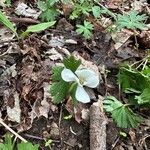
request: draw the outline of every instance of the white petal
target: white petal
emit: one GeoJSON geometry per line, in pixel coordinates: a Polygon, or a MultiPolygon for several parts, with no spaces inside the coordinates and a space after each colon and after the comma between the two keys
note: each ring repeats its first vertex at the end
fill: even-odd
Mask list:
{"type": "Polygon", "coordinates": [[[64,81],[69,82],[73,81],[77,81],[78,78],[76,76],[70,69],[66,69],[66,68],[61,72],[61,76],[64,81]]]}
{"type": "Polygon", "coordinates": [[[98,86],[99,82],[99,78],[95,73],[94,71],[87,69],[80,69],[82,70],[78,70],[75,72],[77,75],[79,79],[80,77],[85,79],[85,81],[83,85],[88,86],[86,87],[94,88],[98,86]]]}
{"type": "Polygon", "coordinates": [[[83,103],[87,103],[90,102],[90,98],[86,91],[85,91],[83,87],[79,86],[78,85],[75,96],[77,100],[83,103]]]}

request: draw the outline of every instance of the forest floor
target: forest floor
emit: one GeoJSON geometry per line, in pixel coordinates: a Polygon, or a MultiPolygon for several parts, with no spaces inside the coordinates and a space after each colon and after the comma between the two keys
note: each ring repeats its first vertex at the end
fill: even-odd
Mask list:
{"type": "MultiPolygon", "coordinates": [[[[90,123],[89,118],[91,105],[98,100],[99,95],[103,97],[107,95],[111,95],[117,98],[124,97],[124,93],[120,93],[120,87],[118,86],[117,75],[119,71],[119,64],[126,62],[135,62],[143,59],[147,54],[147,50],[150,49],[150,30],[136,30],[124,29],[119,32],[112,33],[106,30],[106,25],[111,19],[107,16],[103,15],[103,19],[97,22],[91,17],[87,18],[94,24],[93,36],[87,40],[83,37],[75,32],[75,22],[69,20],[66,16],[61,14],[57,19],[56,24],[51,28],[38,33],[29,34],[29,36],[23,40],[17,40],[13,33],[2,24],[0,24],[0,115],[4,122],[12,129],[29,142],[40,145],[40,149],[45,150],[51,149],[54,150],[90,150],[90,134],[89,129],[90,123]],[[52,67],[62,63],[63,58],[68,56],[68,55],[72,54],[76,57],[81,59],[87,67],[99,70],[101,77],[101,81],[98,87],[89,91],[91,99],[91,102],[87,104],[83,104],[79,103],[77,107],[76,113],[74,113],[72,105],[68,99],[57,105],[53,103],[52,98],[49,92],[49,87],[51,84],[52,67]],[[51,138],[52,142],[49,147],[45,147],[45,143],[51,138]]],[[[135,110],[146,119],[136,128],[123,129],[118,127],[109,114],[104,113],[106,120],[107,118],[106,135],[106,150],[146,150],[150,149],[150,114],[149,109],[135,110]]],[[[16,25],[18,34],[26,29],[30,25],[40,23],[40,19],[34,19],[31,11],[31,15],[24,14],[20,15],[16,14],[16,9],[21,2],[27,5],[26,11],[29,8],[38,12],[39,11],[36,5],[36,0],[31,1],[27,0],[16,0],[11,2],[11,6],[7,7],[1,7],[10,20],[16,25]]],[[[108,0],[100,3],[110,10],[117,13],[134,9],[140,13],[144,13],[148,16],[150,16],[150,6],[149,1],[139,0],[141,1],[131,0],[108,0]]],[[[3,141],[3,137],[8,131],[4,126],[0,126],[0,140],[3,141]]],[[[149,17],[146,24],[150,23],[149,17]]]]}

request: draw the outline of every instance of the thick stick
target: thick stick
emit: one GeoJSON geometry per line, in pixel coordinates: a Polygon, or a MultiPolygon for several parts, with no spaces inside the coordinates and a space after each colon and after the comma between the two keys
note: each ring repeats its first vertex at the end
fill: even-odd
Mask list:
{"type": "Polygon", "coordinates": [[[92,105],[90,109],[90,150],[106,150],[106,126],[107,122],[102,111],[100,110],[100,106],[94,105],[92,105]]]}

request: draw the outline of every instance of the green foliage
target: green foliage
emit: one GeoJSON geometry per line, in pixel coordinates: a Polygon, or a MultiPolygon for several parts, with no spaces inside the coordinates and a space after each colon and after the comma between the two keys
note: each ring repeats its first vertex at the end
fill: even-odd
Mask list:
{"type": "MultiPolygon", "coordinates": [[[[6,134],[5,136],[4,143],[0,143],[0,150],[12,150],[16,149],[14,145],[16,144],[14,143],[10,134],[6,134]]],[[[33,145],[32,143],[28,142],[25,143],[23,142],[19,143],[17,143],[17,150],[28,150],[26,149],[31,150],[38,150],[39,145],[33,145]]]]}
{"type": "Polygon", "coordinates": [[[69,82],[66,82],[61,79],[59,82],[56,82],[51,85],[50,91],[51,95],[53,98],[53,102],[58,104],[59,103],[63,102],[65,98],[68,94],[68,93],[70,86],[68,83],[69,82]]]}
{"type": "Polygon", "coordinates": [[[43,12],[40,16],[40,17],[42,20],[43,21],[54,21],[59,14],[59,12],[54,8],[50,8],[52,9],[48,9],[43,12]]]}
{"type": "Polygon", "coordinates": [[[22,142],[18,144],[17,145],[18,150],[28,150],[26,149],[31,150],[39,150],[39,145],[35,144],[37,145],[32,145],[32,143],[28,142],[26,143],[22,142]]]}
{"type": "Polygon", "coordinates": [[[140,123],[142,122],[142,117],[134,113],[133,112],[129,107],[127,104],[123,104],[114,97],[113,96],[109,97],[111,96],[107,97],[106,98],[104,101],[104,107],[106,111],[111,113],[112,115],[112,117],[117,124],[118,127],[125,128],[136,128],[139,124],[140,123]]]}
{"type": "Polygon", "coordinates": [[[93,16],[96,18],[99,18],[101,13],[102,13],[102,11],[100,7],[98,6],[93,6],[92,9],[93,16]]]}
{"type": "MultiPolygon", "coordinates": [[[[76,89],[75,88],[77,87],[76,84],[72,83],[71,85],[69,82],[65,82],[61,77],[61,73],[64,68],[64,67],[60,66],[55,66],[57,67],[53,67],[52,71],[52,75],[51,80],[52,80],[52,84],[50,88],[50,93],[53,98],[53,102],[57,104],[58,104],[64,101],[66,96],[70,95],[74,101],[76,100],[74,94],[76,89]]],[[[81,63],[81,61],[80,60],[76,60],[73,55],[69,57],[64,59],[63,62],[65,67],[75,72],[77,68],[78,68],[81,63]]]]}
{"type": "Polygon", "coordinates": [[[6,0],[5,4],[6,4],[7,7],[11,6],[11,2],[12,4],[11,0],[6,0]]]}
{"type": "Polygon", "coordinates": [[[53,73],[51,77],[53,82],[56,82],[61,80],[61,73],[64,68],[65,67],[59,66],[55,66],[54,68],[53,66],[52,73],[53,73]]]}
{"type": "Polygon", "coordinates": [[[71,56],[67,58],[64,58],[63,63],[67,69],[69,69],[73,71],[74,73],[80,65],[81,64],[81,60],[77,60],[73,57],[75,56],[71,56]]]}
{"type": "Polygon", "coordinates": [[[59,104],[57,103],[62,103],[60,102],[64,101],[65,97],[69,94],[68,93],[70,86],[68,83],[63,80],[62,81],[61,74],[61,73],[63,69],[63,67],[57,66],[59,67],[54,67],[52,71],[52,81],[53,83],[50,88],[50,93],[53,98],[53,102],[59,104]]]}
{"type": "Polygon", "coordinates": [[[38,7],[42,12],[40,16],[40,17],[42,20],[43,21],[49,21],[47,22],[51,21],[54,21],[59,14],[60,14],[59,11],[55,5],[58,1],[59,3],[59,0],[48,0],[44,1],[42,0],[38,0],[38,4],[37,2],[38,7]]]}
{"type": "Polygon", "coordinates": [[[145,69],[141,70],[131,67],[128,65],[126,66],[124,66],[120,67],[120,73],[118,75],[118,81],[121,86],[122,90],[129,95],[130,93],[134,94],[133,99],[137,100],[137,102],[140,106],[142,104],[146,104],[150,105],[150,78],[149,74],[150,72],[147,70],[150,70],[149,66],[148,65],[145,69]]]}
{"type": "Polygon", "coordinates": [[[124,14],[122,15],[118,14],[117,17],[117,21],[116,19],[117,23],[116,21],[117,27],[119,29],[125,28],[132,29],[141,29],[141,30],[145,27],[146,27],[145,23],[142,23],[148,18],[145,14],[139,15],[138,16],[138,12],[134,11],[131,11],[130,14],[124,14]]]}
{"type": "Polygon", "coordinates": [[[27,30],[26,31],[22,33],[22,37],[25,38],[27,35],[28,37],[28,35],[30,32],[35,33],[36,32],[40,32],[52,26],[57,22],[53,21],[52,22],[40,23],[36,25],[28,26],[27,30]]]}
{"type": "Polygon", "coordinates": [[[85,21],[84,20],[84,25],[77,25],[76,33],[77,32],[79,34],[81,34],[87,39],[91,38],[92,34],[93,26],[94,28],[93,24],[89,23],[91,22],[85,21]]]}
{"type": "Polygon", "coordinates": [[[5,136],[4,143],[0,143],[0,150],[13,150],[14,148],[14,143],[12,141],[12,136],[11,138],[10,134],[6,134],[5,136]]]}
{"type": "Polygon", "coordinates": [[[128,65],[120,67],[120,71],[118,75],[118,81],[121,86],[122,90],[124,91],[128,89],[133,89],[137,91],[143,92],[144,89],[149,88],[150,88],[150,77],[144,74],[143,73],[144,69],[143,71],[139,71],[138,69],[132,68],[128,65]]]}
{"type": "Polygon", "coordinates": [[[122,106],[115,109],[112,113],[112,117],[115,121],[116,122],[118,127],[125,128],[135,128],[143,121],[141,116],[138,115],[134,113],[133,112],[130,108],[125,105],[122,105],[122,106]]]}
{"type": "Polygon", "coordinates": [[[89,2],[78,2],[80,3],[75,3],[73,10],[70,16],[70,19],[77,19],[77,18],[81,16],[79,15],[83,15],[82,14],[86,16],[89,16],[89,12],[91,12],[91,6],[89,2]]]}
{"type": "Polygon", "coordinates": [[[64,116],[63,119],[65,120],[69,120],[74,116],[70,115],[66,115],[68,116],[64,116]]]}
{"type": "Polygon", "coordinates": [[[141,95],[137,96],[135,96],[135,98],[138,102],[138,104],[142,104],[140,105],[145,104],[149,104],[150,106],[150,89],[146,88],[147,89],[144,89],[141,95]]]}
{"type": "Polygon", "coordinates": [[[8,28],[18,37],[18,35],[16,31],[16,27],[15,29],[14,26],[9,20],[10,19],[6,19],[8,18],[0,11],[0,22],[4,24],[2,25],[4,25],[8,28]]]}
{"type": "Polygon", "coordinates": [[[104,108],[107,112],[111,112],[117,108],[122,106],[123,104],[114,97],[112,96],[107,96],[107,97],[104,101],[104,108]]]}
{"type": "Polygon", "coordinates": [[[50,138],[47,142],[46,140],[45,147],[46,147],[50,146],[53,142],[52,138],[51,140],[50,138]]]}
{"type": "Polygon", "coordinates": [[[132,105],[132,108],[140,108],[141,106],[146,108],[150,106],[150,58],[149,60],[150,56],[149,50],[147,56],[140,61],[133,63],[135,64],[130,65],[128,64],[120,66],[119,70],[118,79],[118,83],[120,86],[122,91],[125,92],[126,96],[127,99],[128,97],[128,101],[127,104],[123,104],[114,97],[110,96],[105,99],[104,102],[104,107],[106,111],[112,114],[112,117],[119,127],[126,128],[134,128],[138,126],[141,121],[142,123],[142,117],[134,113],[134,112],[128,107],[132,105]]]}
{"type": "Polygon", "coordinates": [[[98,1],[94,0],[96,1],[88,0],[78,0],[80,1],[75,1],[74,4],[73,10],[70,16],[70,19],[76,19],[81,17],[82,15],[83,17],[83,18],[87,16],[89,16],[89,14],[91,14],[91,11],[93,15],[96,19],[101,17],[99,16],[102,14],[108,14],[114,17],[113,13],[106,8],[105,7],[101,7],[97,5],[98,1]]]}

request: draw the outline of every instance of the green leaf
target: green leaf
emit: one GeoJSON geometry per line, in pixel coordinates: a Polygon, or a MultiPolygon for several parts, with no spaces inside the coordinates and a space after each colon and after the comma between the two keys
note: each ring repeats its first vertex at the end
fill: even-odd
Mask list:
{"type": "Polygon", "coordinates": [[[135,100],[136,98],[138,102],[138,104],[142,105],[140,104],[149,104],[150,106],[150,89],[144,89],[143,93],[141,95],[137,96],[135,96],[135,100]]]}
{"type": "Polygon", "coordinates": [[[53,141],[54,140],[50,139],[45,143],[45,147],[47,147],[53,143],[53,141]]]}
{"type": "Polygon", "coordinates": [[[30,32],[35,33],[36,32],[40,32],[52,26],[57,22],[55,21],[51,21],[53,22],[42,23],[35,25],[29,26],[26,31],[22,33],[22,37],[23,37],[27,36],[30,32]]]}
{"type": "Polygon", "coordinates": [[[5,134],[5,139],[3,144],[0,144],[0,150],[13,150],[14,148],[14,144],[12,140],[12,138],[10,134],[5,134]]]}
{"type": "Polygon", "coordinates": [[[77,100],[75,96],[78,84],[75,82],[73,84],[72,82],[70,89],[69,88],[71,98],[72,98],[74,106],[75,105],[77,105],[77,100]]]}
{"type": "Polygon", "coordinates": [[[50,93],[53,98],[53,102],[57,104],[63,102],[65,98],[68,94],[69,88],[70,88],[70,84],[69,83],[62,80],[58,81],[60,82],[55,82],[51,85],[50,89],[50,93]]]}
{"type": "Polygon", "coordinates": [[[101,13],[101,8],[98,6],[93,6],[92,9],[93,14],[95,18],[99,18],[101,13]]]}
{"type": "Polygon", "coordinates": [[[32,145],[32,143],[28,142],[27,143],[21,142],[22,143],[18,144],[17,145],[18,150],[28,150],[26,149],[31,150],[39,150],[39,145],[35,144],[37,145],[32,145]]]}
{"type": "Polygon", "coordinates": [[[42,11],[46,11],[48,8],[48,6],[45,1],[38,0],[37,4],[39,9],[42,11]]]}
{"type": "MultiPolygon", "coordinates": [[[[61,77],[61,73],[64,68],[65,67],[59,66],[55,66],[57,67],[53,67],[52,72],[53,73],[51,77],[53,82],[50,88],[50,93],[53,99],[53,102],[57,104],[58,104],[64,101],[66,96],[69,94],[69,90],[71,85],[70,84],[70,83],[64,81],[61,77]]],[[[67,59],[66,60],[67,62],[67,59]]]]}
{"type": "Polygon", "coordinates": [[[75,19],[79,17],[80,17],[81,13],[82,14],[86,16],[90,15],[89,14],[90,11],[91,13],[91,7],[89,2],[82,2],[84,3],[81,2],[79,3],[75,3],[75,4],[72,14],[70,15],[70,19],[75,19]]]}
{"type": "Polygon", "coordinates": [[[140,92],[143,92],[144,89],[149,88],[150,88],[150,77],[145,75],[141,72],[136,69],[134,69],[129,66],[123,66],[119,68],[121,69],[120,70],[118,76],[118,82],[121,86],[121,89],[124,91],[128,89],[133,89],[140,92]]]}
{"type": "Polygon", "coordinates": [[[123,105],[120,101],[119,101],[113,96],[107,96],[104,100],[103,105],[104,103],[104,108],[106,111],[107,112],[111,112],[115,109],[123,105]]]}
{"type": "Polygon", "coordinates": [[[76,33],[77,32],[79,34],[83,34],[83,36],[87,39],[91,38],[92,34],[93,26],[94,28],[93,24],[89,23],[91,22],[84,21],[84,25],[77,25],[76,33]]]}
{"type": "Polygon", "coordinates": [[[9,150],[5,144],[0,143],[0,150],[9,150]]]}
{"type": "Polygon", "coordinates": [[[120,13],[117,17],[117,23],[116,21],[118,29],[121,29],[127,27],[125,28],[132,29],[141,29],[141,30],[146,27],[146,23],[145,25],[144,22],[148,17],[144,14],[142,15],[138,15],[138,12],[134,11],[131,11],[130,14],[126,14],[120,15],[120,13]]]}
{"type": "Polygon", "coordinates": [[[135,94],[140,94],[141,92],[136,90],[132,88],[126,88],[126,90],[124,91],[126,94],[137,93],[135,94]]]}
{"type": "Polygon", "coordinates": [[[18,37],[18,35],[15,28],[14,29],[14,25],[8,20],[10,19],[6,19],[8,18],[0,11],[0,22],[1,22],[8,28],[18,37]]]}
{"type": "Polygon", "coordinates": [[[63,78],[61,78],[61,73],[64,68],[65,67],[60,66],[56,66],[52,68],[52,76],[51,77],[53,82],[59,81],[63,78]]]}
{"type": "Polygon", "coordinates": [[[58,10],[56,8],[52,7],[53,8],[49,8],[42,12],[42,15],[41,13],[40,17],[42,20],[43,21],[54,21],[59,14],[58,10]]]}
{"type": "Polygon", "coordinates": [[[70,115],[65,116],[63,118],[64,120],[68,120],[72,118],[74,116],[70,115]]]}
{"type": "Polygon", "coordinates": [[[142,122],[142,117],[134,113],[133,112],[128,106],[129,105],[123,104],[114,97],[113,96],[110,96],[106,97],[106,98],[103,103],[104,103],[104,108],[106,111],[111,113],[112,115],[112,117],[117,124],[118,127],[125,128],[136,128],[139,124],[140,123],[142,122]]]}
{"type": "Polygon", "coordinates": [[[122,106],[115,109],[112,113],[112,117],[117,124],[118,127],[125,128],[135,128],[143,121],[142,117],[134,113],[133,112],[130,108],[125,105],[122,105],[122,106]]]}
{"type": "Polygon", "coordinates": [[[48,0],[47,3],[48,5],[52,6],[56,3],[60,1],[58,0],[48,0]]]}
{"type": "Polygon", "coordinates": [[[67,69],[69,69],[74,72],[75,72],[80,65],[81,64],[81,60],[76,60],[74,56],[71,56],[67,58],[64,58],[63,63],[67,69]]]}

